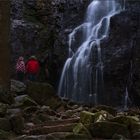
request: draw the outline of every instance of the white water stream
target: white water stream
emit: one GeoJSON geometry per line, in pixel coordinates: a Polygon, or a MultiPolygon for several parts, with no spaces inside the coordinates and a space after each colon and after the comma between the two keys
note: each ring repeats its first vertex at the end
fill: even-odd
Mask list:
{"type": "Polygon", "coordinates": [[[63,69],[59,86],[58,94],[60,97],[69,99],[76,102],[85,103],[89,103],[96,104],[100,103],[100,96],[102,96],[103,92],[103,67],[100,44],[101,40],[108,37],[109,31],[110,22],[110,18],[121,11],[125,7],[122,7],[120,3],[116,0],[93,0],[89,5],[87,9],[86,18],[83,24],[82,24],[74,29],[73,31],[69,36],[69,57],[67,60],[63,69]]]}

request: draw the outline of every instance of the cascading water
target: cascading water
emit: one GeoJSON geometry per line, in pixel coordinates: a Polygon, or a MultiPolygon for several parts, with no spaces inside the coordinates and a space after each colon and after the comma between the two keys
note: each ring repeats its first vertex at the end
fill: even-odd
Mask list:
{"type": "Polygon", "coordinates": [[[116,1],[118,0],[93,0],[88,7],[85,22],[81,25],[75,28],[71,34],[69,36],[69,57],[67,60],[63,69],[59,87],[58,94],[60,97],[69,99],[76,102],[97,104],[102,102],[103,86],[103,66],[101,54],[101,49],[100,44],[101,40],[107,37],[108,37],[109,28],[110,22],[110,18],[121,11],[123,7],[116,1]],[[78,44],[79,46],[76,45],[78,44]]]}

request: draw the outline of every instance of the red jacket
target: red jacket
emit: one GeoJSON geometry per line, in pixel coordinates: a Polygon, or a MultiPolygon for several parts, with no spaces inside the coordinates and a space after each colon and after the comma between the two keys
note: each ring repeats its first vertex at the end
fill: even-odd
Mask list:
{"type": "Polygon", "coordinates": [[[32,59],[28,61],[26,67],[26,72],[31,74],[35,74],[39,73],[40,66],[38,61],[33,59],[32,59]]]}

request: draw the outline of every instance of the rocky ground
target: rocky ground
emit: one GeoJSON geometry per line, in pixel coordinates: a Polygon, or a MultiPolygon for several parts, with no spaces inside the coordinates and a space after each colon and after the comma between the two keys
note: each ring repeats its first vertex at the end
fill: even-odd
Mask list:
{"type": "Polygon", "coordinates": [[[45,140],[52,139],[56,140],[63,139],[127,139],[140,139],[140,110],[135,108],[136,109],[130,109],[126,111],[121,111],[111,107],[101,105],[93,107],[75,104],[66,100],[62,100],[55,96],[55,92],[52,86],[48,84],[44,83],[36,83],[28,82],[26,85],[18,81],[12,80],[11,83],[11,90],[9,95],[13,95],[13,97],[5,96],[8,95],[1,87],[0,94],[0,140],[45,140]]]}

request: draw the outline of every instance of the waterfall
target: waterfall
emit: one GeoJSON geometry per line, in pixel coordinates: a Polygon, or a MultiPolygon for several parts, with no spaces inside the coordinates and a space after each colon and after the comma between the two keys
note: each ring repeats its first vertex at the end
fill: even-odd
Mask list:
{"type": "Polygon", "coordinates": [[[109,33],[110,20],[112,16],[113,16],[118,13],[123,9],[117,0],[92,0],[87,9],[86,17],[84,23],[79,26],[75,28],[69,36],[69,57],[66,62],[61,76],[58,92],[59,97],[70,99],[72,101],[76,102],[85,103],[98,104],[102,102],[103,88],[103,68],[104,68],[102,60],[100,43],[102,39],[107,38],[109,33]]]}

